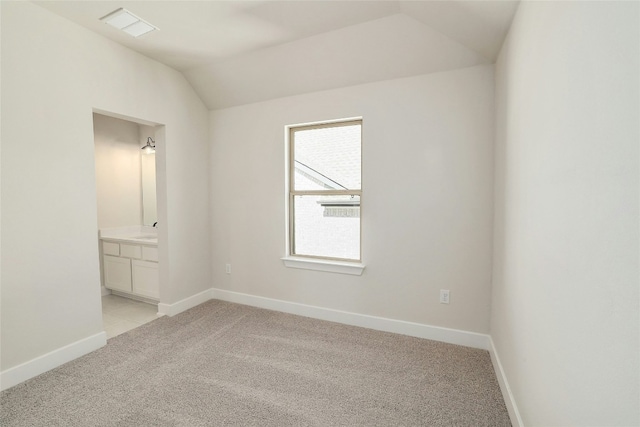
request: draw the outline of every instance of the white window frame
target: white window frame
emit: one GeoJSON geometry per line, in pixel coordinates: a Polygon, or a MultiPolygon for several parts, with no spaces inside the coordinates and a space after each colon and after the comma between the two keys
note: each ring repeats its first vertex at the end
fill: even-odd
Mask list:
{"type": "Polygon", "coordinates": [[[298,124],[285,126],[285,195],[286,255],[282,259],[286,267],[355,275],[361,275],[365,267],[362,261],[362,184],[360,190],[321,190],[303,191],[293,189],[295,172],[293,135],[295,131],[319,128],[343,126],[358,124],[362,127],[363,122],[362,117],[355,117],[342,119],[318,122],[298,124]],[[294,233],[293,226],[294,222],[293,201],[294,196],[301,195],[344,195],[343,194],[356,195],[360,196],[360,260],[352,260],[306,255],[292,255],[294,233]]]}

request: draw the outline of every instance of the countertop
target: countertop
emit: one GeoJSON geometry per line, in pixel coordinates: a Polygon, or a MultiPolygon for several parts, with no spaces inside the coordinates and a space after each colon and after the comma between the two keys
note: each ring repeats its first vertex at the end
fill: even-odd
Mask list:
{"type": "Polygon", "coordinates": [[[129,227],[105,228],[99,230],[99,239],[104,240],[129,243],[133,243],[147,245],[153,245],[157,246],[157,228],[146,226],[127,226],[129,227]]]}

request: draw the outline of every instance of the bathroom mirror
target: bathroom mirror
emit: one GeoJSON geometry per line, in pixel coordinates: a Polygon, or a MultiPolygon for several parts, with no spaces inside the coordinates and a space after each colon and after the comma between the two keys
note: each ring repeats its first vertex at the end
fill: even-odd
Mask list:
{"type": "Polygon", "coordinates": [[[156,185],[156,171],[155,152],[148,153],[142,150],[141,151],[141,175],[142,197],[142,209],[143,225],[149,226],[153,226],[157,221],[156,185]]]}

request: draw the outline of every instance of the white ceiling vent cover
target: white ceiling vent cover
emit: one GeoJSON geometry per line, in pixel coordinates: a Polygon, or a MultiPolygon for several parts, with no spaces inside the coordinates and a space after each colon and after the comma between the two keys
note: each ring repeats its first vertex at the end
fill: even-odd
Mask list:
{"type": "Polygon", "coordinates": [[[113,12],[99,19],[108,24],[129,34],[134,37],[138,37],[158,29],[158,28],[140,18],[123,8],[119,8],[113,12]]]}

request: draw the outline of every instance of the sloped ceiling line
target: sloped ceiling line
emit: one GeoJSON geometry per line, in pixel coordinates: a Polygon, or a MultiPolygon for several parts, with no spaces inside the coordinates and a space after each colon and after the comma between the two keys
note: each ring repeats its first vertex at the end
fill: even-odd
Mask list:
{"type": "Polygon", "coordinates": [[[202,98],[209,109],[217,109],[282,97],[378,81],[443,71],[490,63],[486,58],[435,30],[402,13],[245,54],[225,61],[191,69],[184,72],[187,79],[202,98]]]}
{"type": "Polygon", "coordinates": [[[184,74],[208,108],[215,109],[303,93],[494,62],[506,35],[518,5],[518,0],[370,1],[180,1],[155,1],[105,0],[82,2],[66,1],[34,1],[38,5],[75,23],[180,71],[184,74]],[[161,29],[137,39],[100,22],[99,18],[121,7],[127,9],[161,29]]]}

